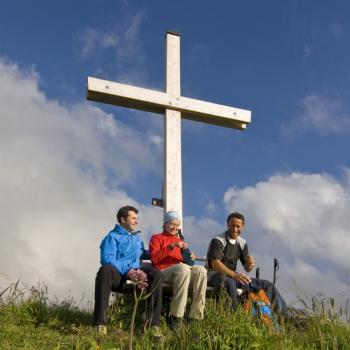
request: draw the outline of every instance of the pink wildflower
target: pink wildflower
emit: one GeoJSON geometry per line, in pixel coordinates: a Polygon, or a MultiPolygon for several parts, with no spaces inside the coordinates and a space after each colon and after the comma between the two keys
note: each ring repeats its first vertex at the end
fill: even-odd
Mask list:
{"type": "Polygon", "coordinates": [[[123,336],[124,332],[123,329],[119,328],[116,328],[116,329],[115,333],[117,337],[119,337],[123,336]]]}
{"type": "Polygon", "coordinates": [[[127,275],[128,278],[135,283],[136,283],[137,287],[141,289],[146,289],[148,285],[147,275],[146,274],[143,270],[137,269],[130,269],[127,275]]]}

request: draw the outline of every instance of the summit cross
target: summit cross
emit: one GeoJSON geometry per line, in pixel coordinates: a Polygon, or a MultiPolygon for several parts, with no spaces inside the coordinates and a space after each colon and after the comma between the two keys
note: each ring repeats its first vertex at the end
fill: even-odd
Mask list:
{"type": "Polygon", "coordinates": [[[164,212],[171,211],[177,211],[182,219],[182,182],[181,159],[181,118],[227,127],[244,130],[251,120],[251,115],[250,111],[181,96],[180,89],[180,34],[175,32],[166,32],[165,69],[165,92],[142,88],[124,84],[88,77],[87,98],[89,100],[157,113],[164,114],[164,156],[163,193],[162,204],[164,212]]]}

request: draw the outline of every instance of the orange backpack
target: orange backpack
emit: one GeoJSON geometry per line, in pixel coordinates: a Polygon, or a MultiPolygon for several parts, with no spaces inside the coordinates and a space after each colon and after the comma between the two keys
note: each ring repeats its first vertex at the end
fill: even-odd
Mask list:
{"type": "Polygon", "coordinates": [[[245,288],[244,293],[244,307],[245,311],[255,317],[259,318],[264,324],[273,329],[277,332],[281,332],[281,329],[277,322],[276,318],[272,310],[271,304],[269,299],[264,290],[256,286],[250,284],[250,285],[245,288]]]}

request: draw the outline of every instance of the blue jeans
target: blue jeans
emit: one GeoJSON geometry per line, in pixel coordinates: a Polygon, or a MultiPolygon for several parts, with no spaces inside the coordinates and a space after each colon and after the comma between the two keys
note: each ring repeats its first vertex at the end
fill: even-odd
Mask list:
{"type": "MultiPolygon", "coordinates": [[[[252,278],[252,285],[264,290],[266,294],[269,298],[273,309],[276,313],[282,313],[286,311],[287,305],[283,298],[274,284],[267,280],[252,278]]],[[[239,303],[238,300],[237,288],[243,288],[242,284],[236,281],[232,278],[225,276],[220,273],[214,273],[208,281],[208,285],[212,287],[218,288],[223,286],[228,294],[232,299],[232,307],[235,309],[239,303]]]]}

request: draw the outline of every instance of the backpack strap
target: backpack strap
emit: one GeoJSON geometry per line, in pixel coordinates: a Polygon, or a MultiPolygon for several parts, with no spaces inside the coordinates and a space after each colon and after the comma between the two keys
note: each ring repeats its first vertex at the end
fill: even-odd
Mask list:
{"type": "Polygon", "coordinates": [[[178,233],[177,234],[180,239],[184,241],[185,240],[183,234],[182,235],[182,230],[180,229],[178,229],[178,233]]]}

